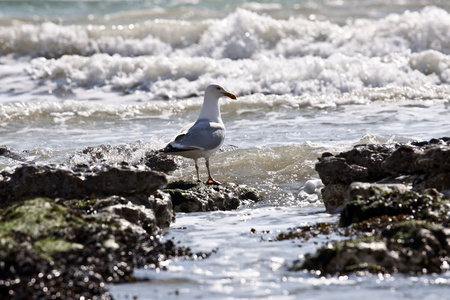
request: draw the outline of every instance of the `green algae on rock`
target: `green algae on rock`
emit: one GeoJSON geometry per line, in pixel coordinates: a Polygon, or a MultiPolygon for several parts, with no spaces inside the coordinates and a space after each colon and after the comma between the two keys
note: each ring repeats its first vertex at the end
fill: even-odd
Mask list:
{"type": "Polygon", "coordinates": [[[105,210],[100,213],[88,214],[78,207],[83,207],[79,201],[65,203],[46,198],[35,198],[18,203],[0,211],[0,294],[7,299],[49,299],[53,297],[69,299],[87,298],[110,299],[107,289],[107,283],[134,281],[133,270],[137,267],[159,267],[160,261],[177,256],[190,257],[190,249],[175,247],[172,241],[163,243],[142,228],[125,220],[121,216],[105,210]],[[75,205],[77,209],[71,208],[70,203],[75,205]]]}
{"type": "Polygon", "coordinates": [[[362,237],[331,243],[321,248],[313,255],[307,255],[303,263],[295,263],[291,269],[295,271],[305,269],[319,271],[322,275],[333,274],[345,274],[357,271],[364,271],[376,273],[408,273],[412,274],[423,273],[439,273],[443,271],[443,263],[449,259],[450,253],[450,246],[447,241],[450,237],[450,230],[438,224],[432,224],[422,221],[411,220],[413,221],[404,221],[393,225],[378,234],[367,237],[362,237]]]}
{"type": "Polygon", "coordinates": [[[445,264],[450,259],[450,229],[448,228],[450,216],[450,199],[434,190],[428,190],[419,193],[397,185],[387,185],[354,183],[350,187],[350,198],[341,215],[340,225],[345,226],[358,237],[354,239],[330,243],[326,246],[321,248],[313,255],[307,255],[303,263],[295,263],[291,270],[307,269],[320,271],[321,274],[343,274],[358,271],[393,273],[437,273],[442,272],[445,264]]]}
{"type": "Polygon", "coordinates": [[[170,183],[162,190],[170,195],[172,202],[174,211],[179,212],[196,212],[222,210],[229,210],[238,208],[242,202],[249,201],[256,202],[261,200],[260,194],[255,190],[242,185],[239,185],[231,183],[226,183],[219,185],[207,185],[203,183],[182,181],[179,181],[170,183]]]}
{"type": "Polygon", "coordinates": [[[12,232],[19,232],[28,236],[31,238],[37,238],[44,235],[50,235],[55,233],[62,228],[68,228],[75,225],[82,226],[87,224],[85,219],[79,214],[72,212],[66,207],[55,203],[51,200],[47,198],[37,198],[32,200],[13,205],[2,211],[0,226],[0,233],[2,237],[7,235],[12,232]]]}
{"type": "Polygon", "coordinates": [[[336,155],[329,153],[324,153],[315,166],[316,170],[325,186],[322,190],[322,199],[328,212],[334,213],[340,212],[346,203],[350,184],[354,182],[383,183],[399,183],[404,184],[419,192],[425,189],[433,188],[450,197],[450,162],[450,137],[444,137],[439,139],[433,139],[427,142],[419,142],[371,145],[358,145],[349,151],[342,152],[336,155]]]}
{"type": "Polygon", "coordinates": [[[370,218],[384,216],[410,215],[416,219],[423,220],[442,222],[448,226],[450,219],[448,212],[450,211],[450,198],[446,197],[435,190],[426,190],[420,193],[415,191],[408,190],[406,186],[397,184],[392,185],[384,184],[354,183],[350,186],[348,202],[341,214],[340,222],[342,226],[347,226],[353,223],[358,223],[370,218]]]}
{"type": "Polygon", "coordinates": [[[329,243],[320,249],[313,255],[307,255],[304,262],[295,263],[292,269],[297,270],[301,269],[316,270],[323,274],[338,274],[358,271],[420,274],[434,272],[438,273],[447,268],[450,260],[450,231],[449,227],[450,219],[450,137],[433,139],[428,142],[413,142],[406,144],[376,145],[359,145],[350,150],[334,156],[329,153],[324,153],[315,167],[326,186],[322,191],[323,201],[328,212],[341,212],[339,227],[356,237],[348,240],[329,243]]]}

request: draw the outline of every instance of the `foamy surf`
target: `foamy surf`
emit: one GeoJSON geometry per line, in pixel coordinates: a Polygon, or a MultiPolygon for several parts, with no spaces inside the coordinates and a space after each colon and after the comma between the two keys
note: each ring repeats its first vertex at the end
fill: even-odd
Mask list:
{"type": "Polygon", "coordinates": [[[22,55],[51,57],[56,58],[66,55],[75,55],[90,56],[96,53],[119,54],[123,56],[136,56],[162,54],[169,56],[205,56],[217,59],[222,58],[239,59],[265,56],[274,57],[281,55],[287,57],[308,55],[326,57],[338,52],[345,55],[383,56],[407,51],[419,52],[431,49],[448,55],[450,18],[447,11],[436,7],[427,7],[418,12],[405,12],[401,14],[392,14],[380,19],[358,19],[344,25],[322,20],[313,20],[302,17],[293,17],[286,19],[278,19],[244,9],[238,9],[222,19],[207,19],[203,21],[180,21],[163,19],[149,20],[144,22],[119,25],[66,25],[47,22],[33,24],[17,22],[9,26],[0,26],[0,37],[2,41],[1,54],[6,55],[12,53],[22,55]]]}

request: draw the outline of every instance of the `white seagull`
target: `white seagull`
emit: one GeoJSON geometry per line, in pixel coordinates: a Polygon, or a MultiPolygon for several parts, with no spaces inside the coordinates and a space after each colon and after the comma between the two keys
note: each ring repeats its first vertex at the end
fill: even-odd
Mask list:
{"type": "Polygon", "coordinates": [[[198,159],[202,157],[205,159],[208,173],[208,179],[207,184],[221,184],[212,178],[209,166],[209,158],[220,148],[224,141],[226,131],[221,118],[219,103],[219,98],[225,96],[235,100],[237,99],[235,95],[227,91],[217,84],[210,84],[206,89],[204,97],[204,101],[198,118],[196,122],[189,124],[183,128],[173,141],[168,144],[161,152],[170,155],[179,155],[188,158],[194,159],[197,176],[197,180],[200,182],[198,159]]]}

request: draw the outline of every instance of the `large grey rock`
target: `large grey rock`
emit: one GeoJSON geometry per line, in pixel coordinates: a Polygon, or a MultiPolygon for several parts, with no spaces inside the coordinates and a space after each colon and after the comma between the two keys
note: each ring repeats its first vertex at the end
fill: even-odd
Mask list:
{"type": "Polygon", "coordinates": [[[255,190],[244,186],[231,183],[226,183],[219,185],[208,185],[201,183],[193,182],[177,181],[169,184],[162,190],[170,195],[173,205],[173,209],[177,212],[196,212],[222,210],[229,210],[238,208],[242,202],[249,201],[258,202],[261,198],[260,194],[255,190]]]}
{"type": "MultiPolygon", "coordinates": [[[[140,142],[135,144],[111,146],[113,145],[101,145],[94,147],[88,147],[84,149],[76,151],[69,160],[70,164],[75,165],[81,161],[85,165],[108,164],[113,164],[119,162],[129,165],[137,165],[141,164],[145,165],[154,171],[169,173],[177,169],[178,165],[174,157],[165,155],[159,155],[157,151],[148,151],[142,150],[143,145],[140,142]]],[[[1,147],[0,149],[0,156],[1,154],[1,147]]]]}
{"type": "Polygon", "coordinates": [[[410,274],[433,273],[442,273],[445,269],[445,263],[450,253],[450,247],[448,241],[450,237],[450,230],[440,225],[414,220],[391,224],[382,234],[368,237],[362,237],[331,243],[321,248],[314,255],[307,255],[305,261],[295,263],[291,269],[295,271],[305,269],[319,271],[321,275],[346,274],[359,271],[377,273],[403,273],[410,274]]]}
{"type": "MultiPolygon", "coordinates": [[[[333,242],[321,248],[314,255],[307,255],[305,261],[295,263],[292,270],[306,269],[320,271],[321,274],[344,274],[358,271],[378,273],[439,273],[445,271],[450,253],[450,247],[448,242],[450,238],[450,198],[445,196],[433,189],[419,192],[413,191],[400,184],[352,183],[350,187],[348,202],[341,214],[339,226],[347,228],[338,232],[347,232],[345,236],[351,236],[350,240],[333,242]]],[[[317,227],[333,228],[326,224],[317,227]]]]}
{"type": "MultiPolygon", "coordinates": [[[[136,205],[122,197],[114,196],[103,199],[73,200],[57,200],[46,198],[38,198],[21,201],[0,211],[0,229],[1,233],[0,252],[0,294],[2,299],[112,299],[107,290],[108,284],[138,281],[133,275],[135,268],[160,268],[162,261],[177,257],[191,258],[192,254],[189,249],[176,246],[171,240],[164,242],[154,236],[156,220],[153,211],[141,205],[136,205]]],[[[195,257],[202,257],[202,253],[195,257]]]]}
{"type": "MultiPolygon", "coordinates": [[[[306,255],[305,260],[294,263],[292,270],[308,269],[320,274],[345,274],[355,272],[394,273],[398,272],[410,274],[439,273],[448,270],[448,258],[450,254],[450,200],[448,193],[450,186],[450,138],[441,138],[419,143],[388,145],[372,145],[358,146],[351,150],[334,156],[326,152],[315,167],[326,186],[322,192],[323,200],[328,211],[333,212],[341,211],[339,229],[324,223],[316,226],[324,232],[333,230],[337,233],[351,238],[329,243],[311,255],[306,255]],[[350,182],[355,179],[362,182],[350,182]]],[[[302,236],[292,232],[282,237],[295,237],[302,236]]]]}
{"type": "Polygon", "coordinates": [[[113,195],[126,196],[133,196],[145,199],[156,192],[159,188],[167,183],[165,174],[151,170],[144,166],[136,167],[119,165],[115,166],[101,165],[91,167],[81,166],[73,170],[56,166],[46,165],[21,165],[9,170],[4,170],[0,172],[0,208],[5,207],[16,201],[33,198],[39,196],[54,198],[75,199],[81,199],[87,197],[105,197],[113,195]]]}
{"type": "Polygon", "coordinates": [[[450,138],[443,138],[418,143],[379,145],[357,145],[354,149],[334,155],[327,153],[323,154],[315,168],[325,186],[322,192],[322,198],[328,212],[337,212],[346,204],[350,183],[358,182],[402,183],[417,191],[430,188],[434,188],[446,195],[450,195],[450,138]]]}

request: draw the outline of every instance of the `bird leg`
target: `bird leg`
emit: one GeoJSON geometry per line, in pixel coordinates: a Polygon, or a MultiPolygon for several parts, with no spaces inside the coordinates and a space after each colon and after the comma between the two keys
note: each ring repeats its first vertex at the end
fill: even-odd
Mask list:
{"type": "Polygon", "coordinates": [[[198,160],[196,159],[194,159],[195,163],[196,172],[197,178],[197,182],[201,182],[199,176],[199,171],[198,160]]]}
{"type": "Polygon", "coordinates": [[[207,182],[206,183],[211,185],[212,184],[216,185],[220,185],[220,182],[215,181],[212,177],[211,174],[209,166],[209,159],[206,159],[206,163],[205,163],[207,168],[208,174],[209,177],[207,182]]]}

